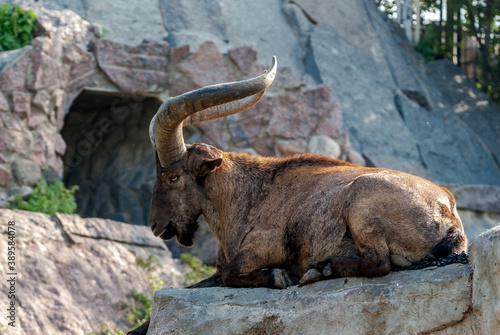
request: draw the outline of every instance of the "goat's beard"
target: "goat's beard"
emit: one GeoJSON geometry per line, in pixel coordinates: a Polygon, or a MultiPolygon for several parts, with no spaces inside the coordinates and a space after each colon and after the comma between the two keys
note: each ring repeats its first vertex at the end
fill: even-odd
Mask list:
{"type": "Polygon", "coordinates": [[[177,228],[177,241],[181,246],[190,247],[194,244],[195,237],[195,233],[196,233],[199,227],[198,223],[197,218],[193,219],[190,223],[182,225],[182,229],[177,228]]]}

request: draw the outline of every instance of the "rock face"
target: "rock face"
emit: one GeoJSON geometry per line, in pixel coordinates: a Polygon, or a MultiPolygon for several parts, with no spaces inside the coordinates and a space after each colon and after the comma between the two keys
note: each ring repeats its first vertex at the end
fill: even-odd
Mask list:
{"type": "Polygon", "coordinates": [[[360,333],[391,334],[496,334],[500,331],[500,310],[497,305],[500,298],[500,225],[481,235],[470,247],[471,265],[454,264],[439,268],[435,267],[416,271],[404,271],[373,279],[359,278],[344,278],[320,282],[300,287],[290,287],[286,290],[214,288],[202,289],[164,289],[156,292],[149,335],[210,333],[225,334],[356,334],[360,333]]]}
{"type": "MultiPolygon", "coordinates": [[[[144,294],[148,294],[148,277],[146,271],[135,264],[138,256],[145,259],[152,254],[156,255],[162,264],[154,274],[164,280],[166,286],[179,286],[179,279],[184,271],[178,261],[173,260],[169,251],[161,241],[153,236],[148,228],[102,219],[83,219],[78,216],[57,214],[51,217],[46,214],[0,209],[0,221],[4,224],[5,232],[0,238],[0,247],[6,251],[8,245],[7,230],[7,222],[15,221],[15,269],[8,269],[6,256],[0,262],[0,271],[5,274],[13,272],[17,273],[15,289],[16,318],[15,329],[7,325],[7,334],[30,335],[54,334],[83,335],[101,330],[101,325],[114,329],[128,329],[125,304],[130,304],[132,289],[144,294]]],[[[7,280],[2,280],[1,286],[2,292],[10,292],[7,280]]],[[[7,310],[10,301],[6,297],[0,304],[3,310],[7,310]]],[[[2,326],[7,324],[6,319],[1,321],[2,326]]]]}
{"type": "Polygon", "coordinates": [[[347,5],[337,1],[264,1],[236,4],[229,0],[203,1],[197,0],[173,1],[149,0],[139,3],[128,1],[117,4],[113,1],[15,0],[11,2],[35,9],[40,34],[31,45],[19,50],[0,53],[0,153],[4,159],[0,160],[0,207],[16,194],[26,194],[39,175],[64,177],[67,184],[80,184],[80,192],[76,194],[81,215],[104,217],[136,224],[147,224],[151,191],[154,180],[154,163],[147,133],[147,124],[159,104],[167,98],[202,86],[257,75],[267,68],[272,55],[277,55],[279,62],[278,76],[262,101],[244,113],[190,127],[184,131],[189,142],[202,141],[228,151],[247,152],[269,156],[309,152],[326,154],[363,165],[392,168],[422,176],[460,191],[459,205],[470,240],[485,229],[499,222],[500,174],[499,111],[452,63],[441,61],[425,64],[406,41],[403,31],[381,15],[370,0],[353,0],[347,5]],[[15,169],[17,159],[38,165],[20,178],[15,169]],[[483,199],[476,204],[472,198],[483,199]]]}
{"type": "MultiPolygon", "coordinates": [[[[281,66],[290,67],[297,78],[308,84],[328,84],[332,90],[331,101],[340,104],[343,112],[345,131],[350,135],[353,149],[367,156],[378,166],[415,172],[443,183],[480,184],[500,185],[500,148],[498,136],[500,120],[497,106],[487,99],[461,71],[448,61],[438,61],[427,64],[413,50],[402,30],[379,13],[372,1],[354,0],[347,6],[340,1],[317,0],[271,1],[262,0],[235,4],[229,0],[218,0],[210,3],[199,0],[171,1],[149,0],[139,5],[130,0],[120,7],[112,1],[78,1],[40,0],[35,4],[29,0],[15,2],[51,8],[70,9],[107,29],[106,37],[114,42],[136,45],[147,39],[166,40],[172,48],[187,44],[195,51],[207,40],[213,40],[222,54],[238,47],[252,46],[258,53],[249,55],[262,64],[266,64],[272,55],[277,55],[281,66]],[[148,20],[130,19],[131,13],[137,13],[137,17],[146,11],[148,20]],[[103,16],[99,8],[112,8],[111,13],[103,16]]],[[[242,72],[249,70],[243,67],[242,72]]]]}

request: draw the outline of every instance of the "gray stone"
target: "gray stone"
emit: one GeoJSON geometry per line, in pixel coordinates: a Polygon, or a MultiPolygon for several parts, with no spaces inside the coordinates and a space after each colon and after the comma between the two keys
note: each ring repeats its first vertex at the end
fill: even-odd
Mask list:
{"type": "Polygon", "coordinates": [[[453,264],[445,267],[395,273],[382,277],[372,279],[360,278],[346,278],[324,281],[300,287],[294,286],[284,290],[275,290],[262,288],[250,289],[215,288],[193,289],[188,290],[167,288],[157,291],[155,295],[151,324],[148,335],[209,333],[214,334],[246,334],[253,333],[308,334],[364,333],[405,334],[430,333],[461,321],[469,312],[471,304],[472,269],[466,265],[453,264]]]}
{"type": "Polygon", "coordinates": [[[454,195],[456,199],[458,208],[480,211],[500,213],[500,187],[491,185],[449,185],[448,188],[454,195]]]}
{"type": "Polygon", "coordinates": [[[303,10],[298,6],[294,3],[288,3],[283,5],[283,10],[292,24],[292,25],[300,35],[306,35],[312,32],[314,28],[313,23],[305,14],[303,10]]]}
{"type": "Polygon", "coordinates": [[[358,152],[354,150],[350,150],[348,154],[347,155],[347,160],[348,162],[362,166],[366,166],[366,162],[362,155],[358,152]]]}
{"type": "Polygon", "coordinates": [[[155,237],[148,227],[126,224],[107,219],[91,218],[84,219],[77,215],[73,215],[57,213],[55,215],[61,224],[65,231],[73,235],[73,241],[78,242],[85,238],[89,238],[114,241],[117,242],[139,245],[161,249],[166,249],[165,245],[162,240],[155,237]]]}
{"type": "Polygon", "coordinates": [[[500,225],[481,234],[470,246],[470,256],[474,270],[472,298],[472,306],[476,314],[478,333],[483,334],[496,334],[500,333],[500,238],[500,225]]]}
{"type": "Polygon", "coordinates": [[[9,191],[7,200],[10,202],[13,202],[16,196],[18,195],[22,197],[23,198],[32,193],[33,193],[33,188],[29,186],[23,185],[19,187],[15,186],[11,188],[10,189],[9,191]]]}
{"type": "Polygon", "coordinates": [[[17,184],[22,185],[33,186],[40,180],[41,176],[41,170],[39,166],[31,160],[23,159],[18,159],[13,161],[12,166],[12,174],[17,184]]]}
{"type": "Polygon", "coordinates": [[[97,23],[105,29],[104,38],[129,45],[136,45],[140,43],[145,39],[150,39],[160,41],[164,40],[167,35],[162,20],[162,14],[160,10],[158,0],[153,0],[118,2],[110,0],[89,0],[85,1],[85,12],[82,14],[91,22],[97,23]]]}
{"type": "Polygon", "coordinates": [[[484,146],[482,141],[475,132],[456,116],[452,114],[444,117],[436,111],[430,111],[420,106],[403,94],[396,93],[396,102],[405,122],[418,140],[418,146],[423,162],[429,171],[431,178],[442,183],[483,184],[487,184],[500,186],[500,171],[492,155],[484,146]]]}
{"type": "Polygon", "coordinates": [[[169,33],[168,42],[175,47],[187,43],[195,50],[206,40],[213,40],[223,53],[235,48],[243,46],[251,46],[258,50],[257,61],[262,64],[268,64],[274,54],[278,57],[280,66],[291,66],[299,76],[304,72],[301,57],[300,44],[281,9],[281,1],[273,1],[261,0],[235,3],[229,0],[220,0],[209,2],[201,0],[167,0],[161,0],[160,5],[165,26],[169,33]]]}
{"type": "Polygon", "coordinates": [[[428,77],[432,84],[440,90],[430,90],[435,99],[440,102],[445,116],[449,114],[454,115],[467,125],[476,135],[480,137],[481,142],[491,153],[495,158],[497,162],[500,162],[500,126],[500,114],[498,111],[498,105],[486,97],[486,95],[478,88],[473,80],[469,78],[456,66],[450,60],[439,60],[427,64],[425,73],[428,77]]]}
{"type": "Polygon", "coordinates": [[[282,140],[277,142],[276,147],[277,150],[281,156],[289,156],[297,154],[302,154],[306,152],[306,143],[307,142],[298,140],[292,141],[286,141],[282,140]]]}
{"type": "Polygon", "coordinates": [[[310,153],[323,155],[334,158],[339,158],[341,154],[341,149],[339,144],[334,140],[327,136],[323,135],[316,135],[312,136],[308,143],[307,150],[310,153]]]}
{"type": "Polygon", "coordinates": [[[309,56],[309,64],[317,69],[321,81],[330,84],[332,92],[332,100],[338,102],[342,108],[344,129],[350,136],[353,148],[367,155],[386,156],[396,156],[406,160],[413,165],[420,165],[420,158],[417,147],[417,142],[411,132],[407,129],[394,104],[393,92],[395,85],[387,68],[383,58],[377,58],[369,57],[360,51],[358,45],[354,45],[336,30],[327,26],[317,25],[311,36],[311,48],[309,56]]]}
{"type": "Polygon", "coordinates": [[[472,210],[462,209],[458,209],[461,220],[466,234],[469,241],[472,241],[482,233],[487,230],[492,228],[500,224],[500,214],[492,212],[484,212],[472,210]]]}

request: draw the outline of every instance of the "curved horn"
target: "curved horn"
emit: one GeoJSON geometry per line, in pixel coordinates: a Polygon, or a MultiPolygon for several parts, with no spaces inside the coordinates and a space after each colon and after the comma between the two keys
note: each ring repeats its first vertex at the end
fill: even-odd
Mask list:
{"type": "Polygon", "coordinates": [[[271,85],[275,77],[277,68],[277,60],[274,56],[271,70],[251,79],[241,81],[208,86],[168,99],[160,107],[151,121],[149,129],[150,138],[154,149],[157,153],[161,165],[165,167],[182,158],[186,150],[183,139],[182,127],[191,124],[222,117],[240,112],[252,106],[259,101],[264,94],[266,89],[271,85]]]}

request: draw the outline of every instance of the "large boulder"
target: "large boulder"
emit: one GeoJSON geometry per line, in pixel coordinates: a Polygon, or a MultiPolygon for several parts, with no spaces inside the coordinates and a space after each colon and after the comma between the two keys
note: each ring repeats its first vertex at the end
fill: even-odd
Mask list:
{"type": "Polygon", "coordinates": [[[404,271],[377,278],[343,278],[319,282],[301,287],[293,286],[285,290],[216,288],[200,289],[183,289],[167,288],[156,292],[149,335],[172,334],[261,334],[265,333],[280,334],[341,334],[345,333],[416,334],[499,334],[500,327],[500,225],[484,233],[473,242],[470,249],[471,265],[453,264],[443,267],[433,267],[416,271],[404,271]]]}
{"type": "Polygon", "coordinates": [[[160,261],[160,265],[153,274],[164,281],[166,286],[180,286],[181,275],[184,271],[179,262],[172,259],[170,252],[160,240],[154,237],[148,228],[104,219],[83,219],[76,215],[57,214],[53,216],[37,213],[14,210],[0,209],[0,220],[3,224],[5,233],[0,236],[0,248],[6,252],[9,245],[16,248],[13,263],[7,264],[6,253],[0,264],[0,270],[5,276],[0,285],[5,297],[2,303],[2,309],[6,310],[14,301],[15,315],[13,320],[4,318],[1,323],[5,325],[14,320],[15,329],[8,326],[7,334],[28,335],[56,334],[83,335],[102,330],[102,327],[110,329],[125,329],[130,328],[126,321],[127,307],[131,302],[132,289],[149,296],[149,282],[146,270],[138,266],[136,261],[139,256],[145,259],[154,254],[160,261]],[[7,299],[7,294],[11,290],[16,297],[7,299]],[[14,281],[6,282],[14,276],[14,281]],[[8,226],[11,233],[7,236],[8,226]]]}
{"type": "Polygon", "coordinates": [[[470,255],[474,269],[472,300],[472,307],[477,319],[478,333],[483,334],[500,334],[500,225],[481,234],[470,246],[470,255]]]}
{"type": "Polygon", "coordinates": [[[471,268],[465,265],[452,265],[445,268],[435,268],[419,271],[394,273],[377,279],[345,278],[320,282],[302,287],[295,286],[285,290],[213,288],[205,289],[163,289],[156,293],[149,335],[172,334],[261,334],[267,331],[273,334],[334,334],[349,333],[414,334],[422,332],[428,333],[439,329],[446,325],[458,323],[468,314],[471,293],[471,268]]]}

